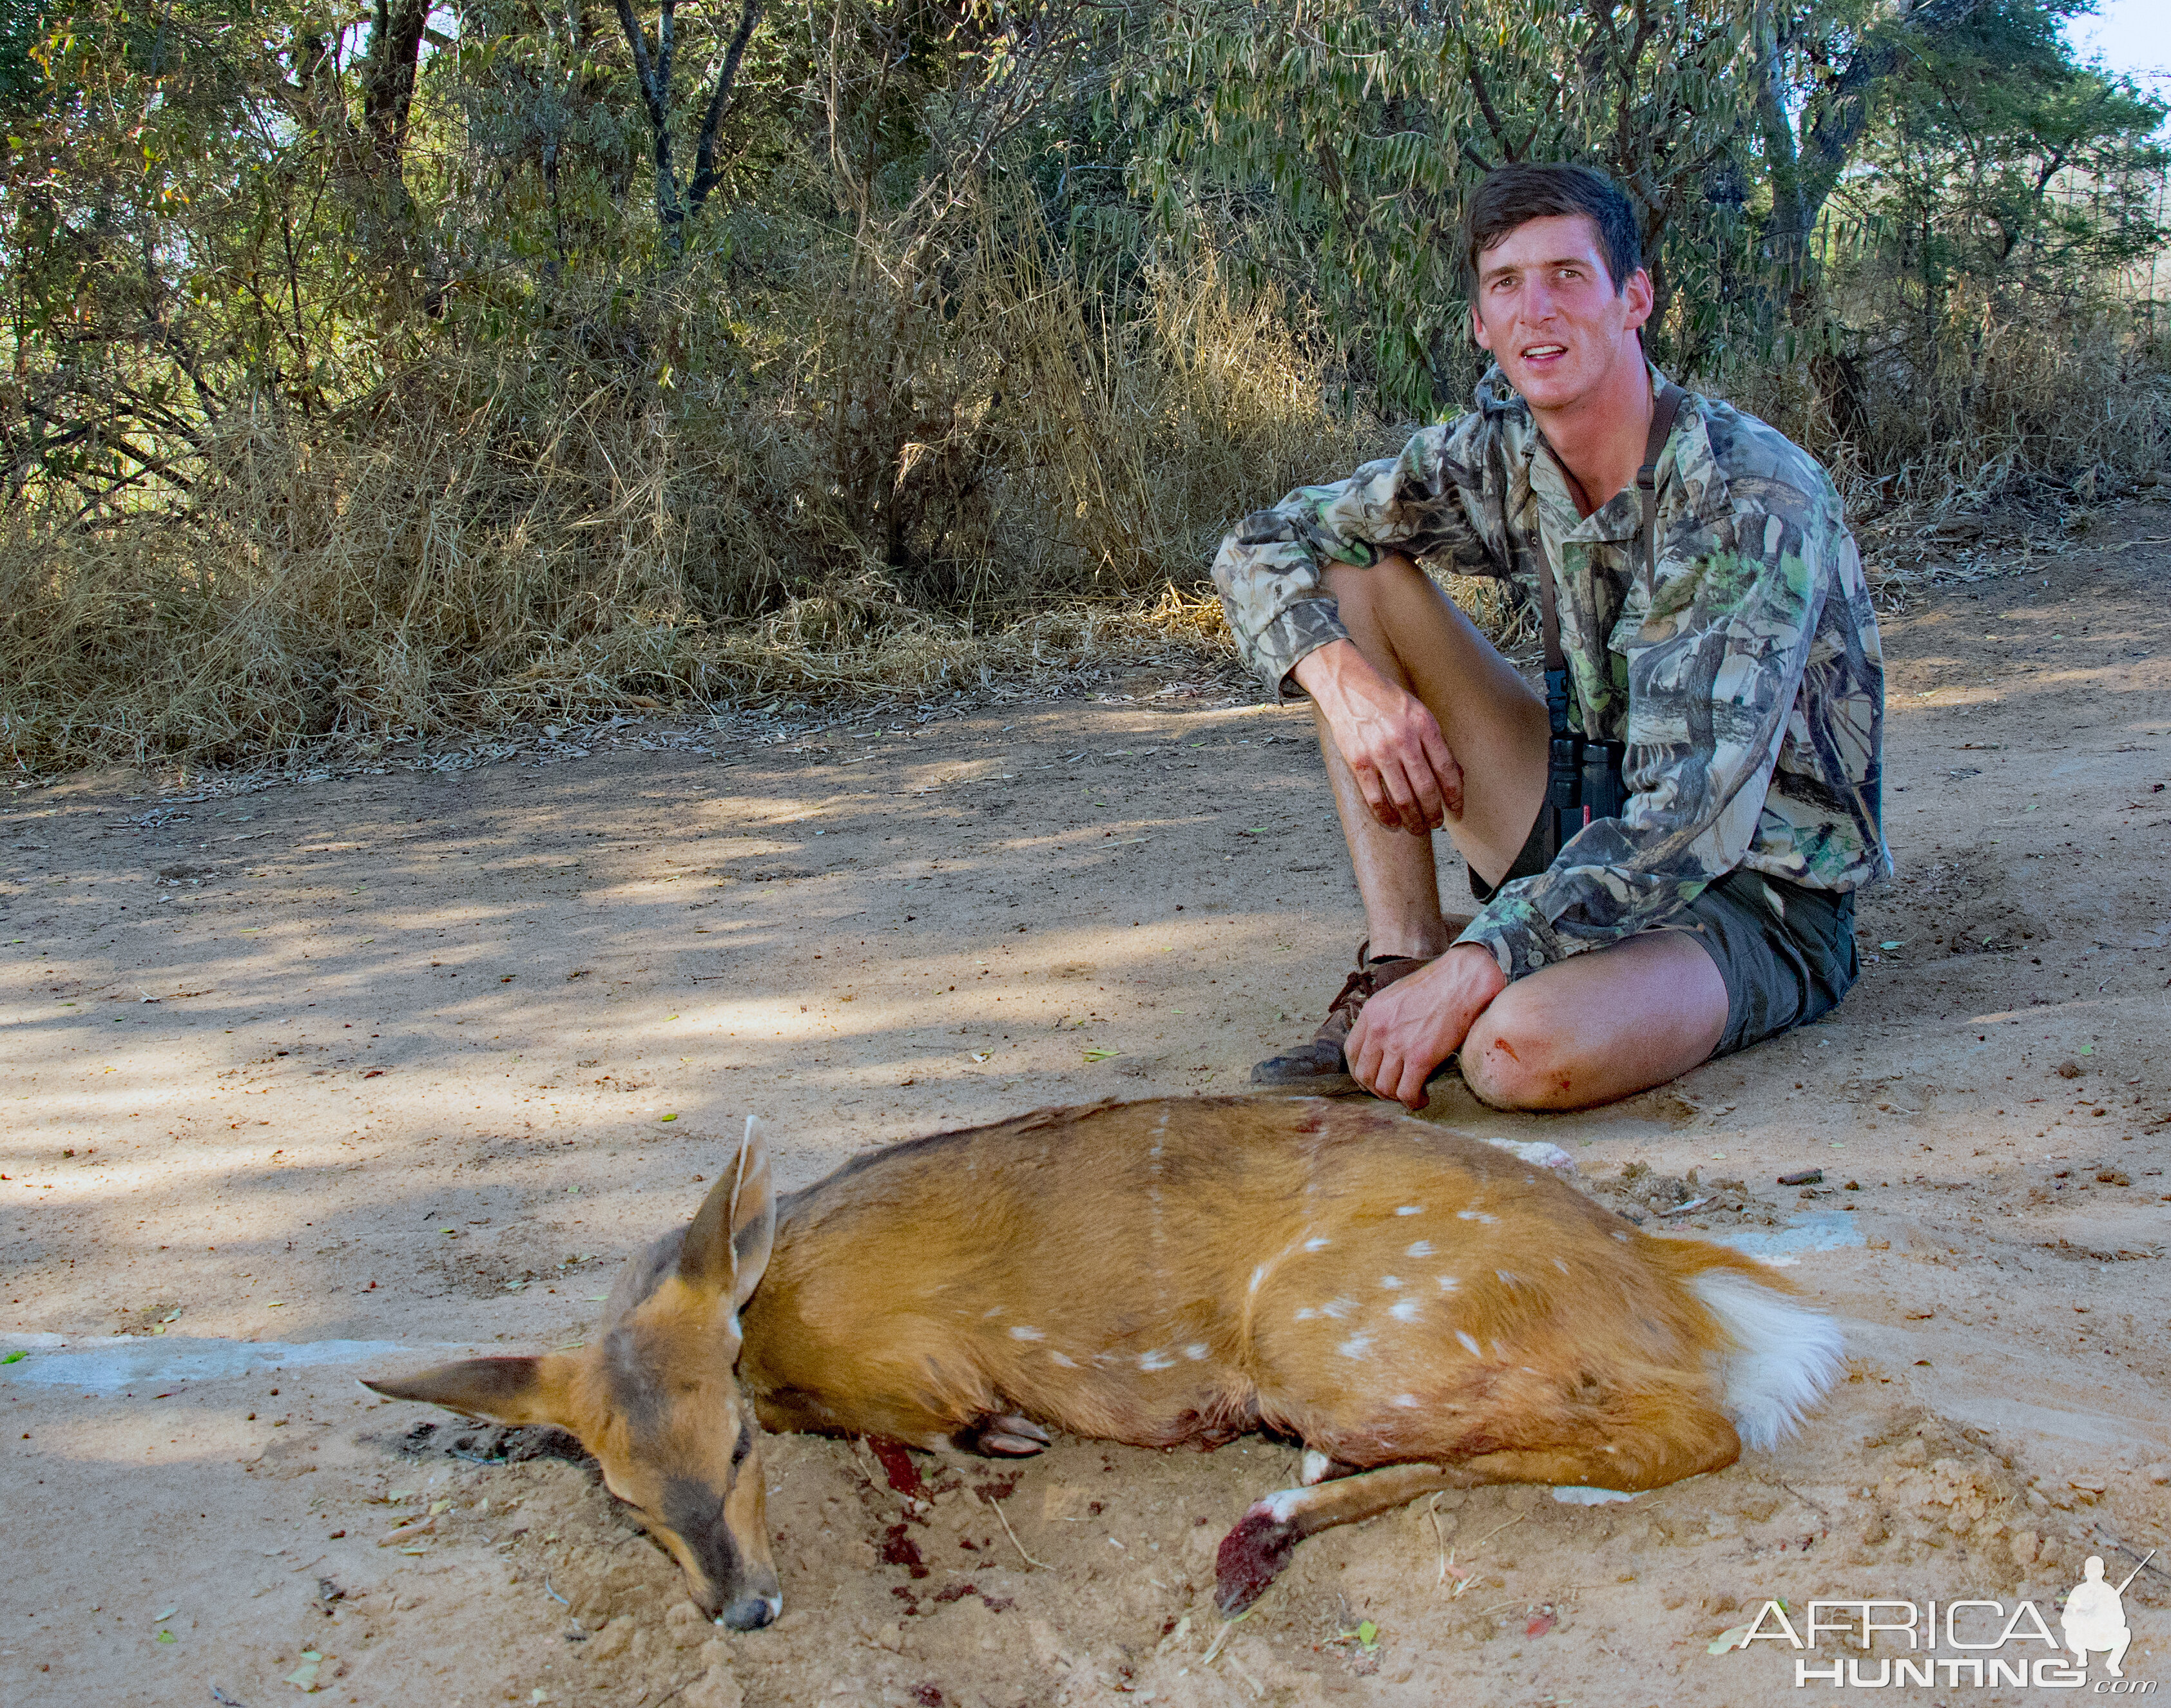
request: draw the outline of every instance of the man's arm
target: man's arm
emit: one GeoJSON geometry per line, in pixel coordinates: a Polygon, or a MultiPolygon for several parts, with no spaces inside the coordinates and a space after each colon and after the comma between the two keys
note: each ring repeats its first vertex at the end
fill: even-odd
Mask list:
{"type": "Polygon", "coordinates": [[[1301,658],[1292,673],[1326,718],[1337,749],[1351,768],[1375,819],[1387,827],[1426,835],[1462,811],[1462,774],[1434,715],[1420,699],[1381,676],[1353,642],[1346,639],[1324,645],[1301,658]]]}
{"type": "Polygon", "coordinates": [[[1441,1063],[1461,1050],[1473,1025],[1509,981],[1483,947],[1460,943],[1421,970],[1365,1002],[1344,1047],[1350,1074],[1368,1090],[1418,1111],[1426,1106],[1425,1084],[1441,1063]]]}
{"type": "Polygon", "coordinates": [[[1461,810],[1461,774],[1432,714],[1414,697],[1381,677],[1351,642],[1324,585],[1323,566],[1331,561],[1370,568],[1390,549],[1418,559],[1450,561],[1468,573],[1500,573],[1502,560],[1479,527],[1488,511],[1479,471],[1493,464],[1478,454],[1486,422],[1475,414],[1413,436],[1396,458],[1369,463],[1343,482],[1294,490],[1273,509],[1249,516],[1224,541],[1213,568],[1238,646],[1272,691],[1286,697],[1292,682],[1314,699],[1380,823],[1423,835],[1461,810]]]}
{"type": "Polygon", "coordinates": [[[1346,480],[1293,490],[1273,508],[1246,516],[1223,541],[1212,568],[1235,638],[1246,661],[1278,698],[1288,698],[1295,667],[1311,653],[1347,636],[1324,586],[1323,568],[1330,561],[1370,568],[1385,549],[1397,549],[1423,562],[1450,562],[1462,573],[1501,575],[1506,558],[1498,532],[1497,495],[1482,492],[1487,459],[1481,453],[1486,420],[1475,413],[1414,435],[1397,458],[1366,463],[1346,480]]]}

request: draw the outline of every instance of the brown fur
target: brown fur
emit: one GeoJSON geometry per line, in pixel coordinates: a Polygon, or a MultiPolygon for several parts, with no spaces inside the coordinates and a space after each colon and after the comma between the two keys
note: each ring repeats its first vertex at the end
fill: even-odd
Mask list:
{"type": "MultiPolygon", "coordinates": [[[[791,1200],[769,1274],[748,1307],[739,1379],[768,1427],[878,1435],[938,1447],[990,1413],[1014,1412],[1072,1432],[1147,1446],[1216,1441],[1263,1424],[1359,1466],[1541,1448],[1568,1454],[1615,1446],[1654,1400],[1670,1410],[1711,1406],[1715,1325],[1679,1281],[1706,1267],[1733,1267],[1772,1285],[1766,1271],[1717,1248],[1653,1240],[1514,1155],[1370,1105],[1201,1098],[1053,1111],[876,1155],[791,1200]],[[1460,1329],[1485,1349],[1473,1358],[1454,1337],[1460,1329]],[[1388,1314],[1412,1300],[1413,1322],[1388,1314]],[[1436,1255],[1407,1255],[1423,1237],[1436,1255]]],[[[1623,1481],[1620,1453],[1607,1456],[1608,1487],[1648,1488],[1690,1473],[1657,1441],[1631,1456],[1640,1474],[1623,1481]]]]}
{"type": "MultiPolygon", "coordinates": [[[[655,1391],[672,1393],[670,1435],[680,1461],[714,1461],[700,1440],[735,1431],[742,1398],[768,1427],[1028,1453],[1043,1439],[1035,1424],[1143,1446],[1212,1445],[1262,1426],[1299,1438],[1355,1475],[1262,1502],[1224,1543],[1221,1603],[1232,1612],[1257,1594],[1299,1537],[1445,1486],[1511,1480],[1643,1491],[1732,1463],[1741,1444],[1717,1402],[1723,1331],[1686,1283],[1718,1268],[1784,1290],[1761,1266],[1708,1245],[1651,1238],[1514,1155],[1370,1104],[1224,1098],[1097,1104],[932,1137],[862,1158],[784,1202],[766,1273],[742,1309],[742,1347],[716,1331],[713,1277],[703,1290],[668,1236],[632,1263],[612,1305],[634,1326],[619,1354],[651,1363],[655,1391]]],[[[604,1351],[598,1348],[551,1377],[563,1422],[624,1478],[641,1473],[604,1351]]],[[[751,1555],[762,1537],[758,1514],[742,1534],[751,1555]]],[[[719,1219],[714,1196],[694,1229],[719,1219]]]]}

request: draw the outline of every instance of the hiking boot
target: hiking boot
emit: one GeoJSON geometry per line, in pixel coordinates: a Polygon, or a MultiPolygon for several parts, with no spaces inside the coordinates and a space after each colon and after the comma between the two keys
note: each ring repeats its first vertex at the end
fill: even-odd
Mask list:
{"type": "Polygon", "coordinates": [[[1361,1089],[1349,1073],[1343,1049],[1364,1002],[1379,991],[1431,963],[1425,958],[1392,956],[1368,959],[1369,940],[1359,947],[1356,966],[1329,1008],[1326,1021],[1311,1041],[1289,1052],[1258,1063],[1252,1071],[1251,1082],[1257,1085],[1281,1087],[1313,1095],[1348,1095],[1361,1089]]]}

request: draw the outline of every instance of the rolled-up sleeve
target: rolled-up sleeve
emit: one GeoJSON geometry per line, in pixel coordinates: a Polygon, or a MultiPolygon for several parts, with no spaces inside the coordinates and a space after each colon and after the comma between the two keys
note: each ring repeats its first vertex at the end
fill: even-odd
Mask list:
{"type": "Polygon", "coordinates": [[[1274,695],[1294,697],[1290,672],[1311,651],[1348,635],[1324,583],[1327,563],[1370,567],[1386,549],[1399,549],[1423,561],[1450,565],[1465,573],[1499,573],[1499,562],[1479,527],[1479,442],[1484,419],[1475,413],[1416,434],[1396,458],[1370,462],[1342,482],[1295,489],[1272,508],[1248,515],[1223,540],[1212,569],[1240,654],[1274,695]]]}
{"type": "Polygon", "coordinates": [[[1662,924],[1709,884],[1741,863],[1758,828],[1778,750],[1801,684],[1829,578],[1824,557],[1853,546],[1820,495],[1792,495],[1770,510],[1751,507],[1694,527],[1662,563],[1648,617],[1626,647],[1629,685],[1624,781],[1631,795],[1622,817],[1592,822],[1563,847],[1546,872],[1504,886],[1457,940],[1486,946],[1510,979],[1662,924]]]}

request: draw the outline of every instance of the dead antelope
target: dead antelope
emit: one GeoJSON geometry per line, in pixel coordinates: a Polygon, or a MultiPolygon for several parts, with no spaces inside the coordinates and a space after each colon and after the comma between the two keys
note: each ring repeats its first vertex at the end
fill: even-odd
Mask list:
{"type": "Polygon", "coordinates": [[[873,1153],[775,1204],[764,1147],[753,1131],[691,1223],[634,1258],[615,1287],[598,1336],[579,1353],[469,1360],[373,1388],[514,1424],[553,1422],[574,1432],[685,1570],[696,1602],[736,1629],[766,1625],[781,1605],[765,1526],[756,1417],[765,1428],[860,1435],[1003,1455],[1037,1453],[1053,1428],[1147,1447],[1212,1446],[1260,1428],[1302,1441],[1305,1483],[1257,1502],[1220,1545],[1217,1601],[1230,1614],[1257,1598],[1301,1538],[1444,1489],[1508,1481],[1552,1485],[1581,1498],[1657,1488],[1777,1442],[1831,1383],[1841,1352],[1836,1328],[1756,1263],[1704,1242],[1649,1237],[1516,1155],[1371,1104],[1226,1098],[1156,1100],[1051,1111],[873,1153]]]}

